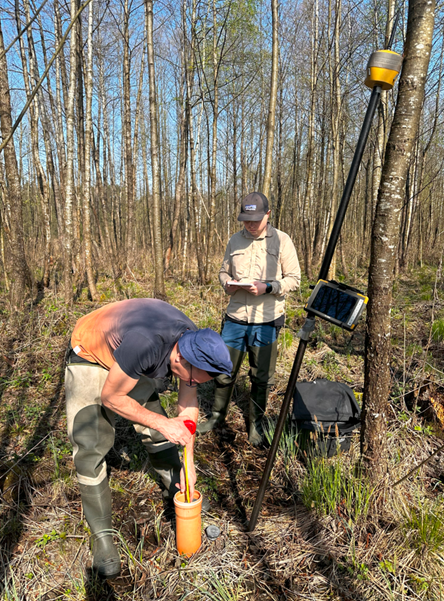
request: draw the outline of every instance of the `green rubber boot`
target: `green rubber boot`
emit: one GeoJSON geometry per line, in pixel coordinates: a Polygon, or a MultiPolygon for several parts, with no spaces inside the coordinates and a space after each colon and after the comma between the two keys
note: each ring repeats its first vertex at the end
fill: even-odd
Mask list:
{"type": "Polygon", "coordinates": [[[278,343],[276,339],[273,343],[262,347],[250,347],[249,350],[251,389],[250,395],[249,414],[249,442],[256,447],[264,446],[265,440],[262,422],[268,399],[270,389],[274,381],[274,375],[276,366],[278,343]]]}
{"type": "Polygon", "coordinates": [[[90,486],[79,484],[84,514],[91,531],[91,549],[93,556],[93,569],[100,577],[110,579],[118,577],[121,569],[119,552],[113,542],[111,510],[111,493],[107,478],[99,484],[94,486],[90,486]]]}
{"type": "Polygon", "coordinates": [[[197,432],[200,434],[204,434],[214,429],[218,425],[222,424],[225,420],[234,385],[233,383],[225,388],[216,388],[214,401],[213,404],[211,416],[204,422],[197,425],[197,432]]]}
{"type": "Polygon", "coordinates": [[[233,366],[233,370],[231,376],[222,375],[217,377],[215,381],[216,388],[215,393],[211,416],[204,422],[198,424],[197,429],[198,434],[203,434],[213,430],[216,426],[221,425],[225,421],[237,374],[242,363],[245,353],[229,346],[228,348],[233,366]]]}

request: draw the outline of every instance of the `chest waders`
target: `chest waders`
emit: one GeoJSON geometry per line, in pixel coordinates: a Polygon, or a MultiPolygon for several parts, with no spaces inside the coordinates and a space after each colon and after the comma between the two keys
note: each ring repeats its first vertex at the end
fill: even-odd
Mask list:
{"type": "MultiPolygon", "coordinates": [[[[65,374],[66,403],[68,430],[68,435],[73,447],[73,458],[77,473],[84,515],[91,531],[91,548],[93,556],[93,568],[101,577],[113,579],[120,574],[120,555],[113,541],[111,494],[108,481],[105,457],[114,444],[115,434],[115,413],[101,405],[101,393],[109,371],[96,364],[88,363],[68,363],[65,374]]],[[[177,490],[175,484],[180,482],[180,461],[176,445],[168,441],[158,432],[147,427],[134,424],[135,430],[141,435],[142,441],[148,452],[151,465],[159,477],[164,498],[171,499],[177,490]]],[[[166,416],[156,391],[154,381],[142,376],[129,396],[150,411],[166,416]]]]}

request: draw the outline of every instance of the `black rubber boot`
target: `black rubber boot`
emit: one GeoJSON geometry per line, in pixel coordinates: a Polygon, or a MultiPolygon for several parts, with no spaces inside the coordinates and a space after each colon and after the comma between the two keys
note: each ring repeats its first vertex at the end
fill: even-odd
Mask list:
{"type": "Polygon", "coordinates": [[[225,388],[217,387],[215,393],[211,416],[204,422],[198,424],[197,431],[200,435],[206,433],[212,430],[217,426],[223,423],[225,420],[234,385],[233,383],[225,388]]]}
{"type": "Polygon", "coordinates": [[[222,375],[215,379],[215,384],[216,388],[215,393],[211,416],[204,422],[198,424],[197,429],[198,434],[203,434],[213,430],[216,426],[221,425],[225,421],[237,374],[242,363],[245,353],[229,346],[228,348],[233,366],[233,370],[231,376],[222,375]]]}
{"type": "Polygon", "coordinates": [[[179,490],[175,485],[180,483],[180,477],[181,463],[176,445],[157,453],[149,452],[149,456],[151,465],[154,470],[160,478],[160,484],[163,490],[161,495],[166,499],[173,499],[175,493],[179,490]]]}
{"type": "Polygon", "coordinates": [[[79,484],[84,514],[91,531],[91,548],[93,556],[93,569],[100,577],[111,579],[116,578],[120,573],[120,557],[117,549],[113,542],[111,510],[111,492],[106,478],[99,485],[89,486],[79,484]]]}
{"type": "Polygon", "coordinates": [[[249,441],[253,447],[258,447],[263,446],[265,440],[262,422],[268,398],[269,391],[269,387],[261,387],[254,383],[253,383],[251,388],[249,408],[249,441]]]}

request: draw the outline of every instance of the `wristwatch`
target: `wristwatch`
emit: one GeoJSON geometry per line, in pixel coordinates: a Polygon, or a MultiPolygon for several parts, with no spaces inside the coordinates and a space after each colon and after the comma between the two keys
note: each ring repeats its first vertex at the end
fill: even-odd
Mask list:
{"type": "Polygon", "coordinates": [[[267,294],[271,293],[273,288],[272,289],[272,284],[270,283],[266,283],[266,287],[265,294],[267,294]]]}

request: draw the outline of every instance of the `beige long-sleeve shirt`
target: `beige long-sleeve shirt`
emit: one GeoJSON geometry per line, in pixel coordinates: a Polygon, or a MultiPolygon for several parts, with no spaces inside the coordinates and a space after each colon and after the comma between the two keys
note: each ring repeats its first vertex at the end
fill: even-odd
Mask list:
{"type": "Polygon", "coordinates": [[[237,320],[250,323],[267,323],[277,319],[284,314],[285,306],[285,295],[299,287],[301,273],[297,254],[293,243],[287,234],[268,225],[260,237],[254,238],[245,228],[231,237],[228,243],[219,276],[220,281],[225,290],[225,283],[232,279],[240,281],[259,281],[272,284],[272,293],[254,296],[241,288],[231,295],[230,301],[227,309],[227,315],[237,320]]]}

